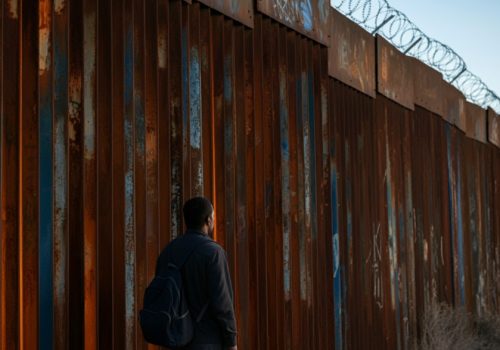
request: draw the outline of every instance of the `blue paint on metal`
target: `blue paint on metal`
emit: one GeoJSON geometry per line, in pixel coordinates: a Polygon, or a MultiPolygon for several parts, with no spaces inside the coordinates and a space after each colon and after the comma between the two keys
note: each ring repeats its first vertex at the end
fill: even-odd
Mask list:
{"type": "MultiPolygon", "coordinates": [[[[299,253],[300,287],[300,294],[301,300],[306,300],[307,296],[307,277],[305,251],[305,237],[304,222],[300,222],[299,227],[299,253]]],[[[304,132],[303,131],[303,116],[304,112],[303,101],[303,85],[304,79],[299,78],[296,85],[297,107],[298,112],[296,117],[297,123],[297,133],[298,137],[303,139],[304,132]]],[[[306,212],[307,201],[305,195],[305,176],[307,176],[305,169],[305,165],[299,163],[298,170],[298,180],[300,184],[304,183],[304,192],[299,193],[299,203],[303,204],[306,212]],[[300,199],[304,196],[304,200],[300,199]]],[[[303,150],[298,149],[297,152],[303,152],[303,150]]]]}
{"type": "Polygon", "coordinates": [[[279,78],[280,88],[280,107],[279,111],[280,115],[280,134],[281,156],[282,182],[282,197],[283,229],[283,265],[284,283],[283,287],[286,300],[290,300],[291,285],[290,256],[290,231],[291,227],[290,208],[290,198],[291,194],[290,189],[290,172],[289,161],[290,157],[289,150],[289,129],[288,118],[286,73],[285,67],[281,65],[279,78]]]}
{"type": "Polygon", "coordinates": [[[144,158],[145,154],[145,141],[146,137],[145,122],[145,114],[143,100],[143,96],[137,92],[134,95],[135,124],[136,132],[135,131],[136,145],[136,152],[140,158],[144,158]]]}
{"type": "MultiPolygon", "coordinates": [[[[350,259],[352,256],[351,248],[352,250],[352,201],[351,180],[346,170],[345,179],[345,190],[346,200],[345,198],[346,206],[346,218],[347,222],[346,227],[346,241],[347,261],[347,266],[341,266],[340,270],[341,272],[342,284],[341,282],[342,290],[342,300],[347,300],[348,290],[348,272],[346,271],[349,267],[351,262],[350,259]]],[[[347,139],[345,139],[344,146],[344,160],[345,170],[350,168],[350,149],[349,144],[347,139]]],[[[348,314],[343,310],[346,310],[346,305],[342,304],[342,312],[344,319],[345,324],[348,325],[349,323],[348,314]]],[[[342,329],[347,340],[347,327],[342,329]]]]}
{"type": "Polygon", "coordinates": [[[468,162],[466,167],[467,175],[467,181],[469,205],[470,233],[471,258],[471,276],[472,274],[471,282],[472,286],[471,287],[472,293],[476,299],[477,298],[478,284],[478,244],[479,227],[478,226],[478,205],[476,195],[477,195],[476,180],[475,167],[472,162],[468,162]]]}
{"type": "MultiPolygon", "coordinates": [[[[489,205],[490,201],[490,189],[488,184],[491,184],[491,180],[490,176],[487,176],[486,179],[482,179],[483,195],[483,201],[484,199],[483,207],[486,211],[485,216],[486,216],[485,221],[485,239],[486,243],[485,247],[490,250],[491,244],[491,237],[493,233],[492,231],[491,218],[491,206],[489,205]]],[[[484,162],[482,165],[484,166],[484,162]]],[[[487,268],[489,268],[487,264],[487,268]]]]}
{"type": "Polygon", "coordinates": [[[238,14],[238,13],[240,9],[240,0],[232,0],[231,3],[231,13],[234,15],[238,14]]]}
{"type": "Polygon", "coordinates": [[[335,349],[341,350],[343,342],[342,339],[342,290],[340,264],[339,234],[338,230],[339,224],[337,178],[337,171],[335,161],[335,152],[333,152],[331,156],[330,165],[330,173],[331,177],[330,181],[331,189],[331,199],[332,233],[333,267],[333,280],[334,314],[335,344],[335,349]]]}
{"type": "Polygon", "coordinates": [[[134,218],[134,134],[133,126],[134,124],[134,114],[133,98],[134,86],[133,71],[134,67],[133,50],[133,35],[131,25],[127,29],[125,37],[124,64],[124,105],[125,109],[124,120],[125,167],[124,222],[125,256],[125,320],[126,348],[133,347],[133,333],[135,317],[135,243],[134,218]]]}
{"type": "Polygon", "coordinates": [[[189,75],[188,70],[189,66],[188,59],[188,29],[185,27],[183,27],[181,33],[181,66],[182,88],[181,96],[182,102],[182,117],[183,125],[182,129],[183,141],[182,143],[185,148],[187,140],[188,112],[188,106],[189,102],[188,99],[189,75]]]}
{"type": "Polygon", "coordinates": [[[386,200],[387,204],[388,226],[389,232],[388,237],[389,255],[391,279],[391,300],[392,306],[395,311],[395,320],[397,325],[396,329],[397,341],[397,348],[401,349],[400,318],[399,293],[398,273],[397,246],[396,232],[397,228],[396,215],[396,208],[394,208],[394,197],[392,189],[391,161],[390,156],[388,135],[386,135],[386,200]]]}
{"type": "Polygon", "coordinates": [[[198,150],[201,150],[202,134],[201,109],[201,78],[200,65],[198,51],[197,47],[192,47],[190,55],[189,84],[190,119],[189,123],[190,129],[190,146],[198,150]]]}
{"type": "Polygon", "coordinates": [[[39,204],[39,216],[40,220],[39,233],[39,339],[38,345],[39,349],[50,349],[54,348],[53,339],[54,321],[53,317],[54,313],[53,294],[53,219],[53,157],[52,150],[53,140],[52,131],[53,127],[52,90],[50,87],[49,91],[45,90],[41,91],[39,129],[39,186],[40,191],[39,204]]]}
{"type": "Polygon", "coordinates": [[[311,161],[310,146],[311,140],[308,120],[309,106],[308,107],[309,100],[308,81],[306,73],[302,71],[301,77],[302,95],[301,93],[302,101],[302,112],[300,116],[300,123],[304,142],[302,151],[304,160],[304,171],[305,209],[305,220],[307,229],[311,227],[311,201],[312,203],[311,193],[312,181],[311,176],[311,161]]]}
{"type": "Polygon", "coordinates": [[[314,77],[312,71],[309,71],[307,75],[308,81],[307,80],[308,88],[308,104],[309,110],[308,121],[309,125],[308,126],[310,138],[310,162],[311,166],[310,170],[311,198],[311,217],[312,237],[315,241],[317,238],[317,202],[316,204],[317,193],[316,182],[317,184],[316,171],[316,145],[315,122],[315,109],[314,100],[315,96],[314,85],[314,77]]]}
{"type": "Polygon", "coordinates": [[[229,103],[232,99],[233,90],[232,81],[232,61],[231,56],[226,56],[224,59],[224,99],[226,103],[229,103]]]}
{"type": "MultiPolygon", "coordinates": [[[[347,217],[347,232],[346,230],[347,238],[347,251],[349,251],[350,246],[352,239],[352,215],[351,211],[352,195],[352,187],[351,180],[346,173],[345,180],[346,201],[347,217]]],[[[349,169],[350,165],[350,149],[349,144],[346,138],[344,145],[345,165],[345,169],[349,169]]]]}
{"type": "Polygon", "coordinates": [[[328,2],[327,4],[325,0],[318,0],[318,6],[320,18],[320,22],[326,22],[328,18],[330,9],[330,5],[328,2]]]}
{"type": "MultiPolygon", "coordinates": [[[[53,274],[53,294],[55,312],[59,315],[63,315],[66,311],[68,297],[67,293],[68,289],[67,273],[68,259],[67,215],[68,175],[67,134],[68,94],[68,59],[67,44],[68,36],[67,32],[59,33],[54,32],[54,86],[54,113],[55,117],[54,122],[54,163],[53,176],[54,185],[53,187],[54,195],[53,252],[54,259],[53,274]]],[[[53,339],[54,342],[58,343],[58,339],[53,339]]]]}
{"type": "MultiPolygon", "coordinates": [[[[458,209],[454,207],[453,198],[455,188],[452,188],[453,178],[452,154],[451,151],[452,147],[451,136],[451,125],[446,123],[446,130],[447,152],[447,157],[448,179],[447,183],[448,193],[448,204],[449,210],[448,215],[448,219],[450,227],[450,240],[452,249],[451,252],[453,257],[453,247],[455,247],[457,237],[455,222],[453,218],[453,213],[458,209]]],[[[451,277],[456,278],[453,272],[451,277]]]]}
{"type": "MultiPolygon", "coordinates": [[[[226,56],[224,59],[224,67],[223,71],[224,79],[224,100],[225,104],[231,106],[233,102],[233,85],[232,87],[233,82],[232,61],[231,56],[226,56]]],[[[225,116],[224,123],[224,151],[227,156],[231,155],[233,151],[234,144],[234,140],[233,123],[230,121],[234,120],[232,115],[230,116],[225,116]]],[[[272,203],[272,199],[268,199],[270,200],[265,203],[272,203]]]]}
{"type": "Polygon", "coordinates": [[[461,161],[460,152],[457,152],[457,207],[458,215],[457,213],[458,223],[458,235],[457,239],[458,247],[458,262],[459,284],[458,282],[460,293],[460,305],[463,306],[465,305],[465,287],[464,264],[464,249],[463,245],[464,243],[463,236],[462,207],[462,196],[461,185],[462,181],[461,166],[461,161]]]}
{"type": "Polygon", "coordinates": [[[408,320],[408,304],[407,295],[408,297],[407,288],[407,272],[406,268],[407,262],[405,222],[405,218],[402,205],[398,210],[399,233],[400,243],[399,250],[402,264],[401,269],[402,271],[401,275],[402,281],[400,282],[401,288],[401,298],[403,321],[403,325],[399,328],[403,330],[403,338],[404,336],[402,347],[404,349],[409,349],[409,335],[406,327],[408,320]]]}
{"type": "Polygon", "coordinates": [[[300,10],[302,21],[303,26],[306,31],[311,31],[313,28],[314,23],[313,22],[313,12],[311,2],[311,0],[305,0],[307,1],[302,1],[299,6],[300,6],[300,10]]]}

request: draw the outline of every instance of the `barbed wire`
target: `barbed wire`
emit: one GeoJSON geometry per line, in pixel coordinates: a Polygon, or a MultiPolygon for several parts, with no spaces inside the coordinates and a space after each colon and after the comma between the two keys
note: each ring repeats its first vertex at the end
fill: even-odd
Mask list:
{"type": "Polygon", "coordinates": [[[500,97],[493,92],[478,76],[469,71],[465,62],[452,48],[428,36],[421,30],[403,13],[391,7],[387,0],[331,0],[331,5],[352,20],[373,34],[377,33],[383,36],[402,52],[418,59],[441,72],[445,80],[459,89],[468,100],[485,108],[490,107],[500,114],[500,97]]]}

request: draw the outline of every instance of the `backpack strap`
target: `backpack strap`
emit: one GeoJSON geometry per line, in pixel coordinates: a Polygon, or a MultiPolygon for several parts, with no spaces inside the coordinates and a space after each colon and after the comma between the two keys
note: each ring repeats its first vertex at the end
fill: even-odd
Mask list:
{"type": "Polygon", "coordinates": [[[196,319],[196,323],[199,323],[207,310],[209,305],[209,302],[207,302],[203,307],[199,314],[198,315],[196,319]]]}
{"type": "MultiPolygon", "coordinates": [[[[205,239],[204,239],[200,241],[202,242],[198,242],[192,246],[181,262],[177,267],[180,270],[184,265],[192,254],[200,247],[205,244],[209,243],[212,241],[205,239]]],[[[202,309],[196,318],[196,323],[199,323],[206,312],[208,308],[209,304],[208,301],[203,307],[202,309]]]]}

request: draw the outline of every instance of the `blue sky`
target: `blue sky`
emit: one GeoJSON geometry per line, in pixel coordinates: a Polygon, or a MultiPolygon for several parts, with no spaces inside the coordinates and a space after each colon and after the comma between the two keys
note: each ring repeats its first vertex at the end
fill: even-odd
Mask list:
{"type": "Polygon", "coordinates": [[[402,12],[429,36],[440,41],[454,49],[465,61],[470,71],[479,77],[500,97],[500,0],[454,0],[387,0],[390,5],[402,12]]]}

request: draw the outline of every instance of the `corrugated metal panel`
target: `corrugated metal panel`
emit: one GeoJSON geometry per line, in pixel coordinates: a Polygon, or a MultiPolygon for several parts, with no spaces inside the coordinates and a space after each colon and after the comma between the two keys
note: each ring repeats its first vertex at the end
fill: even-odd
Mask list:
{"type": "Polygon", "coordinates": [[[307,0],[293,0],[289,1],[271,0],[257,0],[257,10],[292,29],[324,45],[328,45],[330,30],[330,16],[331,8],[329,2],[325,1],[307,0]]]}
{"type": "Polygon", "coordinates": [[[442,84],[444,91],[445,99],[445,108],[444,119],[449,123],[455,126],[464,132],[466,131],[466,108],[465,104],[466,102],[465,98],[461,92],[450,84],[442,84]]]}
{"type": "Polygon", "coordinates": [[[252,0],[237,0],[239,1],[232,0],[226,0],[222,1],[218,0],[199,0],[199,2],[203,3],[208,6],[241,23],[253,29],[254,21],[254,9],[252,0]]]}
{"type": "Polygon", "coordinates": [[[382,37],[378,35],[376,37],[377,59],[377,91],[383,95],[409,109],[414,110],[414,102],[415,98],[414,89],[414,73],[410,59],[403,54],[382,37]]]}
{"type": "Polygon", "coordinates": [[[495,310],[498,290],[492,279],[498,274],[486,257],[493,256],[492,244],[497,220],[491,216],[495,195],[490,196],[493,180],[486,171],[491,148],[466,138],[464,134],[435,114],[417,106],[414,113],[379,95],[374,108],[362,109],[367,97],[338,82],[331,84],[331,119],[334,123],[332,141],[337,139],[332,168],[341,190],[335,196],[338,200],[340,242],[339,249],[333,248],[342,277],[334,286],[334,292],[338,286],[342,293],[335,293],[335,311],[337,348],[414,348],[417,336],[422,332],[422,319],[425,309],[435,302],[444,302],[467,306],[476,313],[495,310]],[[365,122],[369,127],[365,133],[362,126],[365,122]]]}
{"type": "Polygon", "coordinates": [[[372,35],[337,11],[333,9],[331,11],[331,35],[329,40],[328,59],[329,75],[358,90],[374,98],[376,93],[375,76],[375,41],[372,35]]]}
{"type": "MultiPolygon", "coordinates": [[[[430,95],[418,98],[412,113],[406,84],[417,84],[409,75],[400,87],[387,78],[390,99],[379,94],[373,98],[328,76],[329,54],[325,47],[263,15],[256,16],[253,30],[199,3],[182,1],[22,1],[2,2],[0,158],[0,249],[0,348],[146,348],[137,321],[137,312],[160,250],[183,230],[181,207],[184,200],[200,193],[212,198],[217,211],[215,237],[227,250],[235,289],[240,349],[413,348],[421,331],[423,311],[435,300],[466,306],[475,313],[500,312],[500,236],[499,149],[486,142],[486,114],[478,107],[465,107],[463,96],[448,85],[441,85],[446,106],[441,119],[430,95]],[[407,108],[398,98],[406,94],[407,108]]],[[[380,76],[413,72],[416,68],[399,56],[380,76]]],[[[489,141],[496,129],[489,112],[489,141]]]]}
{"type": "Polygon", "coordinates": [[[465,102],[466,110],[466,135],[471,138],[484,143],[487,143],[487,124],[486,111],[480,107],[469,102],[465,102]]]}
{"type": "Polygon", "coordinates": [[[487,112],[488,118],[488,141],[493,144],[500,148],[500,116],[495,113],[490,107],[487,112]]]}
{"type": "Polygon", "coordinates": [[[156,258],[163,245],[182,232],[181,207],[184,200],[200,193],[213,198],[217,214],[215,238],[227,249],[235,288],[240,349],[292,348],[300,341],[305,348],[323,348],[332,344],[333,311],[322,305],[331,293],[326,258],[330,244],[323,227],[329,225],[322,200],[328,184],[327,49],[260,15],[254,32],[202,5],[178,0],[155,3],[139,1],[121,3],[73,0],[69,2],[22,3],[23,12],[2,17],[4,31],[2,84],[17,87],[3,90],[2,141],[2,345],[11,348],[23,343],[26,348],[146,348],[137,321],[137,310],[141,307],[143,291],[154,272],[156,258]],[[20,18],[26,26],[19,37],[20,18]]]}
{"type": "Polygon", "coordinates": [[[436,71],[417,59],[411,58],[411,64],[414,69],[414,74],[415,84],[414,88],[415,98],[415,103],[427,109],[432,112],[441,116],[445,116],[445,109],[444,105],[445,103],[444,94],[445,90],[443,86],[445,83],[442,78],[442,74],[436,71]]]}

